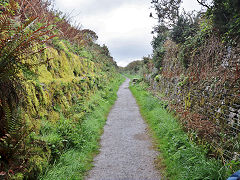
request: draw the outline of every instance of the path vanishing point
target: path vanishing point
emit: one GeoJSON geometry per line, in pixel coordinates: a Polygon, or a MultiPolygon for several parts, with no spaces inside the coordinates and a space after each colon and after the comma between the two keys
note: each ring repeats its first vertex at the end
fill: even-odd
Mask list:
{"type": "Polygon", "coordinates": [[[101,138],[101,146],[99,155],[96,156],[94,160],[94,166],[85,180],[157,180],[161,179],[159,172],[155,168],[154,164],[154,160],[157,156],[157,152],[153,148],[150,137],[148,135],[147,131],[147,127],[143,119],[140,114],[138,105],[136,103],[135,99],[129,89],[129,78],[120,86],[118,93],[118,98],[109,114],[106,124],[104,128],[104,132],[101,138]]]}

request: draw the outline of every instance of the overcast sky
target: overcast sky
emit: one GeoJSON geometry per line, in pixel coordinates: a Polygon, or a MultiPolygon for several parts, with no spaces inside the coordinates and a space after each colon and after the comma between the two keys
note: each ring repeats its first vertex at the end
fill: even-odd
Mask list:
{"type": "MultiPolygon", "coordinates": [[[[99,44],[105,44],[109,49],[112,56],[119,66],[126,66],[129,62],[142,59],[143,56],[149,56],[152,52],[151,42],[153,34],[151,34],[152,28],[156,23],[154,19],[149,17],[150,12],[154,12],[153,9],[150,9],[151,5],[151,0],[66,0],[55,0],[55,8],[56,8],[64,12],[73,12],[71,14],[76,22],[81,23],[83,28],[90,29],[96,32],[99,38],[98,41],[99,44]]],[[[196,0],[183,0],[183,7],[187,10],[199,10],[200,6],[198,5],[196,0]]]]}

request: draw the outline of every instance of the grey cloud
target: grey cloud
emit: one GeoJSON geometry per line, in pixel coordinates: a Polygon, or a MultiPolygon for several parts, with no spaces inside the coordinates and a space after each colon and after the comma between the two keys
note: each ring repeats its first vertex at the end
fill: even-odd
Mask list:
{"type": "Polygon", "coordinates": [[[92,15],[101,13],[105,13],[112,10],[125,4],[132,4],[130,3],[137,4],[142,2],[146,2],[146,0],[92,0],[80,7],[77,8],[80,9],[83,15],[84,14],[90,14],[92,15]]]}
{"type": "Polygon", "coordinates": [[[137,39],[116,39],[108,43],[110,46],[110,51],[112,55],[116,60],[117,61],[121,60],[130,59],[132,58],[132,60],[141,59],[142,57],[147,55],[151,53],[152,50],[150,45],[149,42],[144,42],[143,40],[137,39]]]}
{"type": "MultiPolygon", "coordinates": [[[[139,7],[138,5],[145,7],[149,5],[150,6],[149,0],[91,0],[85,1],[72,0],[72,2],[66,6],[65,2],[62,0],[55,0],[59,1],[58,6],[61,10],[66,11],[70,11],[75,8],[74,13],[76,15],[76,11],[80,13],[77,19],[81,23],[81,17],[85,17],[88,18],[89,22],[93,24],[96,23],[96,27],[92,29],[98,33],[97,29],[101,29],[101,36],[103,37],[101,40],[101,44],[105,43],[109,48],[111,54],[115,60],[120,64],[125,64],[131,61],[141,59],[142,57],[152,53],[152,49],[150,43],[151,37],[147,34],[151,32],[145,32],[136,28],[136,32],[130,30],[135,26],[135,23],[139,23],[139,21],[127,23],[132,27],[125,26],[123,27],[119,27],[119,32],[115,32],[116,34],[110,31],[108,35],[108,29],[103,29],[105,28],[104,23],[108,23],[102,19],[98,22],[100,16],[105,13],[111,15],[110,10],[112,14],[113,11],[121,6],[125,5],[129,5],[132,7],[139,7]],[[127,32],[128,27],[130,29],[126,36],[120,32],[127,32]],[[77,5],[77,1],[79,2],[77,5]]],[[[132,20],[131,18],[127,19],[123,16],[123,21],[127,21],[132,20]]],[[[122,13],[124,13],[124,9],[123,7],[122,13]]],[[[143,25],[145,23],[140,21],[143,25]]],[[[137,28],[142,27],[138,25],[137,28]]]]}

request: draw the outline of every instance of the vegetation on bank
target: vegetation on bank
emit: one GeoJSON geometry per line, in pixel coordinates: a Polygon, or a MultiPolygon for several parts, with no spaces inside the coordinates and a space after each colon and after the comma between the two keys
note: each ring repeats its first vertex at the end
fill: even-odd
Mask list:
{"type": "Polygon", "coordinates": [[[228,171],[222,164],[220,160],[212,159],[208,158],[207,155],[208,151],[207,147],[198,145],[193,141],[190,138],[187,133],[184,132],[182,126],[177,119],[171,112],[166,109],[167,105],[166,102],[160,100],[155,97],[147,90],[148,86],[143,82],[141,82],[134,85],[130,86],[131,91],[135,97],[140,107],[141,113],[148,124],[155,140],[157,148],[160,152],[160,155],[158,161],[160,161],[161,166],[165,168],[165,176],[170,179],[182,180],[199,179],[220,179],[224,180],[230,175],[231,171],[228,171]]]}
{"type": "Polygon", "coordinates": [[[152,57],[143,58],[143,60],[133,62],[121,71],[128,73],[140,75],[144,80],[150,84],[150,89],[159,97],[167,101],[171,110],[177,113],[179,120],[185,131],[194,136],[195,141],[199,144],[205,144],[209,157],[214,157],[221,160],[228,170],[234,172],[239,169],[240,151],[240,141],[239,137],[240,129],[240,113],[239,109],[240,105],[239,86],[240,82],[239,61],[240,45],[239,47],[240,28],[239,24],[240,20],[239,1],[235,0],[222,1],[218,0],[209,1],[203,0],[195,0],[203,6],[203,10],[199,12],[187,12],[181,9],[182,0],[153,0],[151,1],[154,12],[149,15],[158,20],[158,24],[154,27],[153,31],[154,37],[152,42],[153,52],[152,57]]]}
{"type": "Polygon", "coordinates": [[[188,12],[181,8],[182,0],[164,0],[162,1],[152,0],[151,3],[155,13],[151,13],[150,16],[158,19],[158,25],[155,26],[152,33],[155,35],[152,42],[153,52],[153,63],[155,67],[159,70],[162,65],[162,61],[165,55],[166,49],[164,45],[166,41],[170,39],[174,42],[179,45],[180,50],[178,53],[179,58],[183,64],[184,68],[188,68],[191,64],[191,59],[193,59],[195,55],[201,53],[201,45],[206,45],[209,39],[213,37],[220,38],[222,43],[228,46],[237,46],[239,41],[240,33],[239,28],[240,30],[240,5],[238,0],[229,0],[225,1],[217,0],[210,1],[202,0],[195,0],[200,4],[204,10],[198,12],[194,11],[188,12]]]}
{"type": "Polygon", "coordinates": [[[0,116],[1,123],[0,132],[0,179],[37,179],[40,173],[43,177],[48,177],[55,165],[59,166],[68,152],[78,149],[77,153],[81,155],[83,162],[76,167],[81,169],[79,176],[90,166],[90,154],[95,152],[97,137],[105,119],[104,117],[107,113],[114,98],[114,94],[118,85],[121,80],[116,63],[111,56],[108,49],[105,45],[101,46],[96,43],[97,37],[96,33],[88,29],[81,30],[77,25],[73,26],[70,17],[52,8],[52,1],[38,0],[2,0],[0,4],[0,116]],[[104,109],[100,110],[102,105],[104,109]]]}
{"type": "MultiPolygon", "coordinates": [[[[116,94],[119,87],[124,80],[124,78],[120,75],[115,77],[115,78],[108,86],[92,95],[86,104],[89,111],[80,121],[75,121],[72,119],[67,119],[63,116],[61,116],[59,121],[55,124],[51,124],[46,120],[42,120],[42,125],[40,129],[40,133],[39,138],[44,141],[45,141],[52,145],[50,147],[52,152],[55,157],[53,164],[48,166],[46,171],[38,179],[83,179],[83,178],[87,171],[91,169],[92,165],[91,165],[94,155],[98,152],[99,144],[99,140],[102,133],[103,125],[104,127],[107,117],[108,113],[110,110],[117,97],[116,94]],[[61,154],[60,151],[64,151],[61,154]]],[[[72,109],[73,113],[79,109],[81,105],[79,104],[72,109]]]]}

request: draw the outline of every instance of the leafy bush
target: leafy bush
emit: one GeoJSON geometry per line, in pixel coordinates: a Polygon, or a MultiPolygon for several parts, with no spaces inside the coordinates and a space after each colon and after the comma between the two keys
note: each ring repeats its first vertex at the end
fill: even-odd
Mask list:
{"type": "Polygon", "coordinates": [[[128,64],[124,69],[125,72],[129,74],[139,74],[141,69],[142,69],[143,66],[143,62],[138,60],[139,61],[134,61],[128,64]]]}
{"type": "Polygon", "coordinates": [[[214,24],[214,27],[218,29],[220,33],[227,33],[227,36],[230,38],[235,38],[239,39],[240,31],[239,32],[240,26],[240,2],[237,0],[229,0],[225,1],[219,0],[214,0],[214,4],[212,8],[209,11],[212,16],[214,24]]]}
{"type": "Polygon", "coordinates": [[[200,51],[199,47],[203,45],[204,43],[208,41],[208,39],[211,35],[213,30],[213,24],[211,19],[203,19],[205,18],[201,19],[198,31],[195,32],[197,33],[193,36],[188,37],[185,41],[181,46],[178,55],[179,60],[181,61],[184,67],[184,68],[188,68],[190,62],[192,57],[195,57],[191,55],[197,55],[200,51]]]}
{"type": "Polygon", "coordinates": [[[163,57],[164,59],[165,51],[164,46],[163,46],[165,41],[166,41],[168,34],[167,34],[168,32],[165,28],[164,32],[158,33],[156,37],[153,37],[153,39],[151,43],[153,47],[153,60],[154,66],[158,69],[160,69],[162,61],[163,57]]]}
{"type": "Polygon", "coordinates": [[[197,14],[194,18],[194,15],[186,14],[187,13],[180,15],[177,20],[176,24],[173,25],[173,28],[170,34],[170,36],[174,42],[179,43],[184,43],[189,37],[193,37],[196,33],[198,29],[198,18],[197,14]]]}

